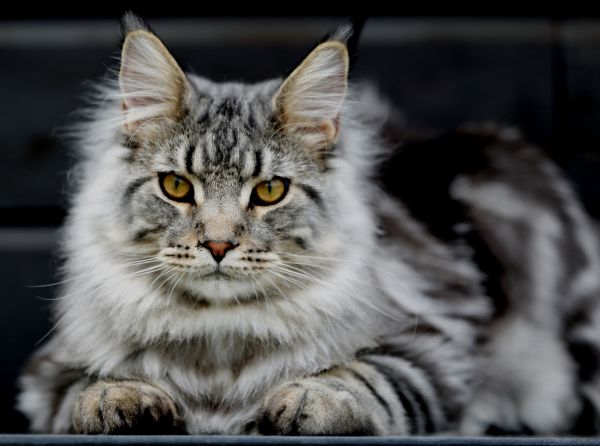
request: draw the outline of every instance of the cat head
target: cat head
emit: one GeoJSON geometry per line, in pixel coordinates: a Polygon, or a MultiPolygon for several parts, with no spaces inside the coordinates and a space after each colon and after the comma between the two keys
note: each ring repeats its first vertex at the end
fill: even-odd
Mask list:
{"type": "Polygon", "coordinates": [[[133,254],[163,276],[155,282],[158,287],[165,279],[171,286],[199,299],[226,301],[259,297],[264,291],[303,287],[326,270],[318,263],[335,249],[339,199],[333,183],[333,162],[344,124],[344,111],[348,87],[348,53],[345,41],[350,33],[345,29],[317,46],[284,80],[278,79],[251,85],[236,83],[217,83],[185,73],[157,36],[149,30],[139,18],[128,14],[124,19],[124,38],[118,79],[121,147],[124,151],[119,163],[117,184],[112,185],[114,216],[107,224],[112,232],[119,234],[121,243],[116,249],[128,255],[133,254]]]}

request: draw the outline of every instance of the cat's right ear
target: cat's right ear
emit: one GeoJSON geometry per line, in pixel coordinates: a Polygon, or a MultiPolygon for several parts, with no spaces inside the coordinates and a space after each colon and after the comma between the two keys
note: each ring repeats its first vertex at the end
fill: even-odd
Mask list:
{"type": "Polygon", "coordinates": [[[170,127],[181,115],[191,96],[191,88],[185,74],[157,36],[150,31],[139,17],[129,13],[123,17],[122,26],[124,37],[121,54],[121,63],[119,75],[120,96],[124,115],[123,130],[127,135],[141,139],[154,137],[166,128],[170,127]]]}

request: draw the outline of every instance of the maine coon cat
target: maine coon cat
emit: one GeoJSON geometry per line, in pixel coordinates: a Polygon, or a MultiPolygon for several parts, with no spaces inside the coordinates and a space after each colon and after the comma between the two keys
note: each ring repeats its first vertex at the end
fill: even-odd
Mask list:
{"type": "Polygon", "coordinates": [[[467,129],[437,140],[401,147],[385,176],[399,186],[395,196],[385,193],[376,180],[381,159],[391,152],[385,140],[390,108],[369,89],[348,86],[347,28],[316,47],[288,77],[255,84],[217,83],[184,72],[160,41],[136,16],[126,15],[118,82],[100,86],[91,118],[80,130],[78,185],[63,234],[64,282],[55,305],[56,326],[48,342],[37,351],[23,373],[18,404],[36,432],[75,433],[185,432],[194,433],[329,435],[526,432],[540,434],[595,431],[600,395],[598,372],[600,263],[595,233],[573,192],[556,167],[511,130],[467,129]]]}

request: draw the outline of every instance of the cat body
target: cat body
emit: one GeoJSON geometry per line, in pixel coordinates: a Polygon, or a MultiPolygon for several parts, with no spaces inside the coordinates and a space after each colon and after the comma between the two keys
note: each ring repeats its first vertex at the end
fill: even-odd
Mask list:
{"type": "Polygon", "coordinates": [[[368,89],[347,88],[348,59],[343,31],[317,47],[287,79],[248,85],[234,83],[218,84],[184,73],[159,41],[135,16],[127,16],[119,85],[102,86],[101,103],[79,137],[82,160],[78,168],[79,184],[63,234],[64,281],[55,306],[56,324],[49,341],[33,356],[21,379],[20,409],[29,416],[33,431],[60,433],[185,432],[189,433],[343,435],[369,434],[482,433],[491,426],[542,433],[566,432],[595,397],[594,374],[581,381],[576,357],[568,350],[568,340],[596,348],[595,302],[600,285],[597,242],[591,225],[556,168],[526,143],[502,134],[486,135],[477,169],[455,169],[438,188],[448,195],[439,203],[460,208],[456,223],[470,223],[469,235],[444,237],[440,222],[424,222],[411,196],[390,197],[373,181],[379,161],[390,150],[381,137],[390,109],[368,89]],[[483,245],[502,268],[503,283],[494,288],[476,252],[483,245]],[[561,258],[565,249],[576,253],[579,263],[563,276],[561,258]],[[567,316],[583,312],[591,317],[567,325],[567,316]],[[535,179],[536,188],[519,183],[524,176],[535,179]]]}

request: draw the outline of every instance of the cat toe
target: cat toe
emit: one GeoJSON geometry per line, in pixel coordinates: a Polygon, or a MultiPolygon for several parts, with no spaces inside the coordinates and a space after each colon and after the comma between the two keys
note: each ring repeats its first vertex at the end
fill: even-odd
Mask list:
{"type": "Polygon", "coordinates": [[[177,433],[183,429],[181,419],[173,402],[163,391],[145,383],[125,382],[97,382],[81,393],[77,400],[73,416],[73,428],[76,433],[93,434],[140,434],[177,433]]]}
{"type": "Polygon", "coordinates": [[[356,398],[348,391],[333,389],[313,378],[283,384],[267,395],[257,422],[259,432],[264,435],[377,435],[381,431],[365,410],[361,408],[356,398]]]}

